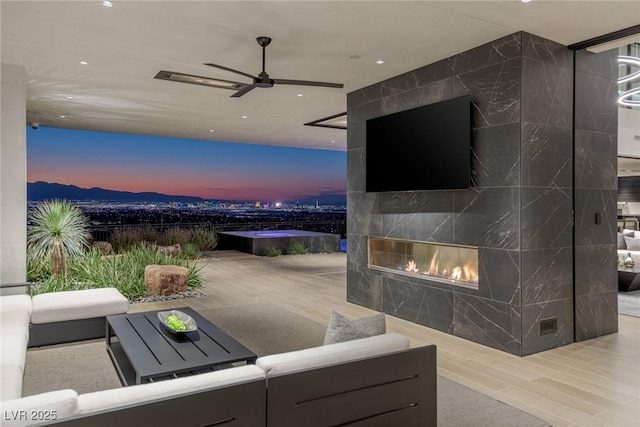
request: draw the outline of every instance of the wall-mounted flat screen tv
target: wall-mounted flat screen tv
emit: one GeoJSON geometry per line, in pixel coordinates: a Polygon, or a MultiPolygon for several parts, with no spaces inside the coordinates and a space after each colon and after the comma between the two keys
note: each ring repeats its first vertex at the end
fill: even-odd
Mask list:
{"type": "Polygon", "coordinates": [[[366,192],[408,191],[469,188],[470,184],[471,104],[469,95],[463,96],[368,120],[366,124],[366,192]]]}

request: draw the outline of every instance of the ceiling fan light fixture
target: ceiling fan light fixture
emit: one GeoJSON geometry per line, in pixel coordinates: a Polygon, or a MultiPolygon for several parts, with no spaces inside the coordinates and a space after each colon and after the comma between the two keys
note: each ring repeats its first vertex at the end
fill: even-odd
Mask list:
{"type": "Polygon", "coordinates": [[[213,79],[206,77],[193,75],[161,70],[156,75],[154,78],[162,80],[166,80],[212,87],[236,90],[246,85],[245,84],[237,82],[218,79],[213,79]]]}

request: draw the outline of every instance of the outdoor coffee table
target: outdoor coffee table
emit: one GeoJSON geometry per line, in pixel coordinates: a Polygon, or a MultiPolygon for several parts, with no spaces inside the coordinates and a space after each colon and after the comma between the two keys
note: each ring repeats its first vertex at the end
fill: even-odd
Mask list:
{"type": "Polygon", "coordinates": [[[169,331],[158,319],[157,313],[164,310],[107,316],[106,337],[107,350],[121,381],[124,386],[144,383],[202,373],[229,367],[235,362],[255,363],[257,355],[189,307],[176,308],[192,317],[197,322],[197,330],[192,332],[177,334],[169,331]]]}

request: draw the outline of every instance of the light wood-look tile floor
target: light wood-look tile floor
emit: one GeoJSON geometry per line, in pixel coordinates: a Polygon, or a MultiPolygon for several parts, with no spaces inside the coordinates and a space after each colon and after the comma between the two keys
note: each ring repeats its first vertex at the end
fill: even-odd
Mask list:
{"type": "MultiPolygon", "coordinates": [[[[619,319],[619,333],[606,336],[521,358],[394,317],[387,315],[387,330],[402,333],[410,338],[413,346],[424,344],[436,344],[438,348],[438,374],[546,420],[554,426],[613,426],[640,427],[640,318],[621,315],[619,319]]],[[[327,324],[332,308],[354,318],[372,314],[371,310],[346,302],[346,257],[345,253],[281,256],[276,258],[258,257],[234,251],[217,251],[212,253],[215,258],[202,263],[203,292],[208,296],[190,299],[131,305],[131,311],[142,311],[177,307],[187,305],[195,310],[258,303],[275,304],[321,324],[327,324]]]]}

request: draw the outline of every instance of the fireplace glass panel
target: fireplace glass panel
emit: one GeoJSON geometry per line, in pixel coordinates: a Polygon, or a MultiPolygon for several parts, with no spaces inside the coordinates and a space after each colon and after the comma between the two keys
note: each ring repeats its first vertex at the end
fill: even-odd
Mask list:
{"type": "Polygon", "coordinates": [[[412,241],[406,240],[372,237],[368,238],[368,263],[370,268],[437,281],[476,288],[478,287],[478,250],[474,247],[412,241]]]}

